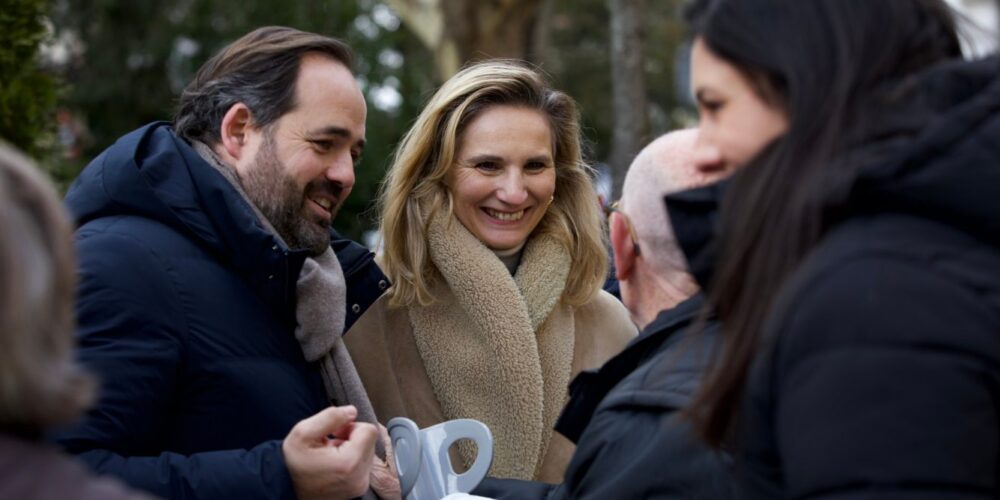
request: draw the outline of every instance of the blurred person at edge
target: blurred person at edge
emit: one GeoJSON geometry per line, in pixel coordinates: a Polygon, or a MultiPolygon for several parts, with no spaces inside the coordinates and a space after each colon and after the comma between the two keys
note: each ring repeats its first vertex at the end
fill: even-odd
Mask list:
{"type": "MultiPolygon", "coordinates": [[[[399,147],[380,196],[380,225],[384,241],[383,268],[394,284],[345,336],[377,413],[383,419],[406,415],[422,427],[457,418],[475,418],[490,427],[496,443],[491,475],[558,481],[572,453],[572,444],[551,430],[566,401],[568,383],[579,370],[598,367],[637,334],[622,303],[600,289],[607,272],[603,219],[587,167],[581,160],[577,106],[568,95],[551,88],[540,73],[513,61],[492,61],[471,65],[446,81],[429,101],[399,147]]],[[[469,448],[461,448],[458,459],[468,465],[473,456],[469,448]]]]}
{"type": "Polygon", "coordinates": [[[331,241],[331,223],[354,184],[354,165],[364,146],[366,104],[351,71],[351,49],[336,39],[283,27],[265,27],[239,38],[207,61],[181,95],[174,124],[152,123],[122,137],[88,166],[70,188],[65,200],[79,226],[75,233],[80,272],[77,313],[80,360],[103,380],[98,402],[78,426],[56,434],[56,440],[100,472],[117,475],[133,486],[168,498],[348,498],[363,495],[399,496],[398,480],[389,466],[374,454],[380,430],[340,336],[349,317],[345,301],[359,291],[354,282],[370,283],[369,274],[383,277],[367,251],[350,242],[331,241]],[[345,255],[361,256],[360,260],[339,262],[345,255]]]}
{"type": "Polygon", "coordinates": [[[664,207],[664,196],[686,197],[703,194],[692,190],[717,180],[725,172],[712,168],[703,172],[694,161],[697,132],[683,129],[660,137],[644,148],[629,167],[623,186],[621,200],[610,215],[610,237],[624,303],[643,332],[622,351],[597,370],[583,372],[573,381],[570,400],[555,428],[578,445],[561,485],[487,477],[474,493],[500,499],[584,499],[629,498],[725,499],[731,495],[732,481],[728,455],[705,446],[692,431],[690,421],[681,417],[681,411],[692,397],[719,342],[719,324],[710,316],[704,324],[697,321],[704,302],[697,283],[688,270],[684,249],[697,253],[688,236],[703,233],[705,226],[695,228],[674,224],[664,207]]]}
{"type": "Polygon", "coordinates": [[[722,353],[689,411],[707,441],[735,448],[741,498],[923,498],[946,499],[997,498],[1000,494],[1000,208],[1000,60],[963,61],[951,11],[939,0],[719,0],[695,2],[690,13],[696,35],[692,57],[692,85],[701,112],[699,158],[724,170],[736,169],[721,203],[717,264],[708,296],[724,324],[722,353]]]}
{"type": "Polygon", "coordinates": [[[29,160],[13,149],[0,142],[0,302],[0,469],[0,499],[62,500],[68,498],[95,500],[148,498],[142,494],[130,491],[116,480],[91,476],[84,465],[44,444],[42,438],[48,429],[74,421],[91,402],[94,390],[93,380],[72,362],[73,300],[75,277],[71,224],[52,186],[29,160]]]}

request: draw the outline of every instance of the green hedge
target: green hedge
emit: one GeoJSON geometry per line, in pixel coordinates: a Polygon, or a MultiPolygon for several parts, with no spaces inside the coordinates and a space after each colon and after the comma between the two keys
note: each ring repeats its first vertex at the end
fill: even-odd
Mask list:
{"type": "Polygon", "coordinates": [[[43,144],[49,142],[55,125],[54,109],[56,100],[56,87],[53,77],[41,68],[38,55],[39,47],[48,34],[44,23],[49,4],[47,0],[2,0],[3,6],[0,10],[0,137],[36,158],[44,155],[43,144]]]}

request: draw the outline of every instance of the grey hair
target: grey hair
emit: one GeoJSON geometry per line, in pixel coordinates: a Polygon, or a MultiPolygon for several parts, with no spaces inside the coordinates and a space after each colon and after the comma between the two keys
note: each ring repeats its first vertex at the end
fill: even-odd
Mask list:
{"type": "Polygon", "coordinates": [[[687,273],[687,262],[675,239],[664,205],[663,198],[667,194],[695,187],[706,182],[705,176],[699,173],[694,165],[694,154],[698,131],[694,129],[685,129],[663,135],[651,142],[634,159],[626,175],[622,190],[621,209],[627,216],[635,231],[643,256],[660,273],[681,271],[687,273]]]}

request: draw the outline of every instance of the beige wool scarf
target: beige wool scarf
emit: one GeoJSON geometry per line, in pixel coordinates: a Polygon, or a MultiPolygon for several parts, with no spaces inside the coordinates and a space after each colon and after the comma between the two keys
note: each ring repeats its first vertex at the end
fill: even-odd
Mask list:
{"type": "MultiPolygon", "coordinates": [[[[495,254],[474,237],[454,217],[441,215],[434,218],[429,225],[427,238],[432,261],[445,280],[431,286],[437,302],[429,306],[411,306],[409,313],[416,343],[432,386],[446,419],[474,418],[488,425],[494,435],[494,460],[490,475],[531,480],[536,475],[546,452],[554,423],[566,400],[574,350],[574,319],[572,309],[560,300],[570,268],[570,257],[561,243],[549,236],[536,236],[527,242],[518,269],[513,277],[495,254]]],[[[469,448],[461,448],[463,458],[468,463],[474,458],[469,448]]]]}
{"type": "MultiPolygon", "coordinates": [[[[354,404],[358,411],[357,419],[362,422],[377,423],[373,407],[365,391],[355,366],[342,339],[344,331],[346,304],[346,285],[341,266],[332,248],[328,248],[322,254],[305,260],[297,281],[296,290],[296,321],[295,336],[307,361],[318,363],[328,398],[336,405],[354,404]]],[[[262,226],[284,243],[280,236],[258,209],[247,197],[233,169],[224,164],[208,146],[196,141],[194,147],[201,157],[223,175],[253,210],[262,226]]],[[[376,453],[384,459],[384,447],[381,440],[376,440],[376,453]]]]}

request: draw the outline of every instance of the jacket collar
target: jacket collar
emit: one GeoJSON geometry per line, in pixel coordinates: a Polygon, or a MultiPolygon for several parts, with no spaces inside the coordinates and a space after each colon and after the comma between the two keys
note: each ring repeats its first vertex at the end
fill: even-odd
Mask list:
{"type": "Polygon", "coordinates": [[[649,358],[676,343],[680,336],[675,334],[686,329],[695,321],[702,308],[704,301],[702,294],[698,293],[674,307],[660,312],[654,320],[620,353],[612,358],[599,369],[583,371],[573,381],[570,386],[570,398],[554,428],[575,443],[589,423],[597,408],[611,390],[649,358]]]}
{"type": "Polygon", "coordinates": [[[664,196],[664,203],[674,236],[684,254],[688,264],[688,270],[702,289],[708,289],[712,279],[718,254],[717,239],[719,220],[719,207],[729,181],[724,180],[716,183],[664,196]]]}

